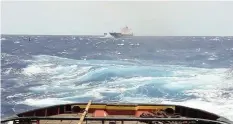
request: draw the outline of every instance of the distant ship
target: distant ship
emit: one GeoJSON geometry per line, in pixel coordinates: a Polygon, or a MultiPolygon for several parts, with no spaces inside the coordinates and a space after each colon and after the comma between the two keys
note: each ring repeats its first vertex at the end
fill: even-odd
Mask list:
{"type": "MultiPolygon", "coordinates": [[[[131,29],[127,28],[129,27],[127,26],[123,28],[122,27],[121,32],[109,32],[110,35],[115,38],[128,37],[129,37],[133,36],[133,32],[132,34],[131,29]]],[[[107,35],[107,33],[104,33],[104,35],[107,35]]]]}

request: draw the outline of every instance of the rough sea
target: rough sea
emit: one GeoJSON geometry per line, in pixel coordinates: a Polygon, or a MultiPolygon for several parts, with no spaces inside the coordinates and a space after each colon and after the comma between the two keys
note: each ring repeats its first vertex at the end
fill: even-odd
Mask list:
{"type": "Polygon", "coordinates": [[[139,103],[159,103],[178,104],[201,109],[218,114],[233,120],[233,76],[229,72],[230,68],[233,63],[233,37],[157,37],[137,36],[130,38],[110,38],[98,36],[56,36],[42,35],[38,36],[20,35],[2,35],[1,42],[1,117],[6,117],[21,112],[32,109],[51,105],[78,102],[85,102],[92,100],[95,102],[116,102],[139,103]]]}

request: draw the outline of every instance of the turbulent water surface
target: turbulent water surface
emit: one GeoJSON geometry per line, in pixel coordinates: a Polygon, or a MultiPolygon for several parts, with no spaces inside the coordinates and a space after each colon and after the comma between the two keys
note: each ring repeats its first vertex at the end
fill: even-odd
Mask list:
{"type": "Polygon", "coordinates": [[[119,102],[142,103],[168,103],[184,105],[205,110],[222,115],[233,120],[233,80],[228,73],[228,69],[233,62],[233,37],[138,37],[114,39],[95,36],[31,36],[29,41],[29,36],[3,35],[1,39],[2,50],[1,57],[1,72],[2,76],[1,83],[1,116],[4,117],[35,108],[57,104],[76,102],[86,102],[91,99],[95,102],[119,102]]]}

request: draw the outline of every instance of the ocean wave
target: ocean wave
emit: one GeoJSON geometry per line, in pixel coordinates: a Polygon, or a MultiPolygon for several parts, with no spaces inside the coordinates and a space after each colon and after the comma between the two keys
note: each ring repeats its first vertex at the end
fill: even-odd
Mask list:
{"type": "Polygon", "coordinates": [[[227,68],[232,64],[232,37],[135,37],[131,39],[122,38],[116,39],[108,38],[104,39],[97,36],[31,36],[31,42],[28,42],[27,36],[18,36],[4,35],[5,41],[1,40],[2,46],[2,52],[1,56],[2,60],[2,100],[4,110],[1,115],[13,114],[12,108],[17,112],[22,112],[32,108],[72,102],[86,102],[91,99],[95,102],[119,102],[142,103],[173,103],[202,109],[219,114],[232,119],[233,78],[227,68]],[[15,43],[19,40],[19,44],[15,43]]]}
{"type": "MultiPolygon", "coordinates": [[[[233,93],[232,91],[233,85],[232,86],[233,78],[225,78],[227,68],[210,69],[189,67],[173,65],[159,65],[148,62],[127,60],[122,61],[102,60],[77,60],[53,56],[43,55],[36,55],[33,60],[29,61],[29,65],[22,70],[20,80],[31,81],[38,85],[28,87],[29,92],[33,94],[41,94],[40,97],[33,98],[29,97],[18,102],[18,104],[25,104],[31,106],[46,106],[59,103],[82,102],[87,101],[91,99],[98,102],[122,102],[167,103],[172,103],[185,105],[206,110],[215,111],[215,113],[230,117],[233,113],[229,112],[233,109],[232,103],[233,93]],[[205,109],[201,104],[208,106],[205,109]],[[49,97],[45,94],[50,94],[49,97]]],[[[9,97],[22,97],[24,93],[16,95],[8,96],[9,97]]],[[[25,83],[24,86],[29,85],[25,83]]]]}
{"type": "Polygon", "coordinates": [[[17,103],[19,104],[23,104],[39,107],[43,107],[52,105],[56,105],[58,102],[60,104],[71,103],[71,101],[60,100],[56,98],[46,98],[44,99],[26,99],[25,101],[19,102],[17,103]]]}
{"type": "Polygon", "coordinates": [[[177,101],[179,102],[165,100],[160,103],[169,104],[182,105],[194,108],[205,110],[209,112],[211,112],[217,114],[218,114],[227,118],[231,120],[233,120],[233,106],[232,108],[233,101],[232,99],[226,100],[218,99],[216,98],[212,100],[214,101],[206,101],[201,98],[196,98],[198,99],[194,99],[183,101],[177,101]]]}
{"type": "Polygon", "coordinates": [[[0,41],[8,40],[6,38],[2,37],[1,37],[0,41]]]}

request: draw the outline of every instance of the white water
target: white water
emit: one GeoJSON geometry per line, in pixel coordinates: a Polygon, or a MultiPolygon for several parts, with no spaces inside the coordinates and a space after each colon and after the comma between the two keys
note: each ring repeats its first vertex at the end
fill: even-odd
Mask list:
{"type": "MultiPolygon", "coordinates": [[[[222,115],[230,119],[233,119],[233,91],[231,90],[233,87],[233,79],[229,78],[226,78],[226,68],[216,69],[211,69],[187,67],[171,65],[164,65],[138,64],[137,62],[101,60],[76,60],[45,55],[36,56],[27,67],[23,69],[21,79],[26,80],[30,80],[40,85],[30,87],[29,89],[30,93],[43,94],[41,97],[35,98],[27,98],[22,101],[17,102],[32,106],[45,106],[65,103],[86,101],[90,99],[103,102],[110,101],[124,102],[157,103],[169,103],[183,105],[198,108],[222,115]]],[[[22,82],[20,85],[28,85],[22,82]]]]}

